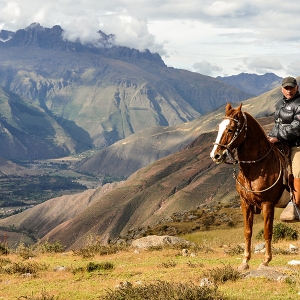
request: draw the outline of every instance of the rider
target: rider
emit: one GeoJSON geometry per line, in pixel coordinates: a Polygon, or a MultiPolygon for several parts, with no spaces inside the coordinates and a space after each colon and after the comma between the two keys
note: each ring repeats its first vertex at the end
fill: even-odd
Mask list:
{"type": "MultiPolygon", "coordinates": [[[[290,156],[292,164],[292,173],[294,177],[294,201],[300,209],[300,94],[299,94],[297,81],[294,77],[290,77],[283,78],[281,92],[282,90],[283,98],[278,101],[275,108],[276,108],[274,119],[275,119],[275,123],[272,129],[268,135],[269,140],[271,143],[286,142],[290,147],[290,156]]],[[[296,220],[300,220],[299,216],[296,216],[296,220]]]]}

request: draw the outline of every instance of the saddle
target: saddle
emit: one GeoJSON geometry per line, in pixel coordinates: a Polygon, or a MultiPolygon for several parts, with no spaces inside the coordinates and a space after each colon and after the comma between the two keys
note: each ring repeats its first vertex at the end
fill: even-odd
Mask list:
{"type": "MultiPolygon", "coordinates": [[[[294,177],[292,173],[291,163],[290,156],[290,147],[287,143],[281,142],[274,144],[275,148],[275,152],[278,156],[282,163],[283,183],[285,187],[285,190],[290,194],[289,198],[293,197],[292,196],[293,187],[294,177]]],[[[259,214],[261,213],[261,209],[255,206],[254,208],[254,212],[255,214],[259,214]]]]}

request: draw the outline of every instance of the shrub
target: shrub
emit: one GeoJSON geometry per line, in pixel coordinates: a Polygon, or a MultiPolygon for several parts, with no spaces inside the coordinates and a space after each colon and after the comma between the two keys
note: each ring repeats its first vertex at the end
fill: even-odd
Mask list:
{"type": "Polygon", "coordinates": [[[59,242],[61,241],[57,241],[53,243],[52,244],[48,242],[48,240],[46,241],[40,244],[40,242],[36,244],[36,248],[37,252],[44,253],[59,253],[63,252],[65,247],[59,242]]]}
{"type": "Polygon", "coordinates": [[[244,253],[244,247],[241,246],[241,245],[237,245],[234,247],[232,247],[228,249],[225,249],[224,252],[225,253],[232,256],[237,255],[244,253]]]}
{"type": "Polygon", "coordinates": [[[58,300],[59,298],[49,294],[50,293],[48,293],[44,291],[42,291],[41,295],[37,296],[32,296],[34,295],[28,296],[22,296],[17,299],[20,300],[24,300],[22,299],[33,300],[58,300]]]}
{"type": "Polygon", "coordinates": [[[229,280],[234,281],[238,280],[240,277],[240,273],[235,269],[231,267],[233,266],[228,265],[224,265],[224,266],[219,268],[219,267],[204,271],[203,273],[204,277],[207,277],[212,280],[216,283],[224,283],[229,280]]]}
{"type": "Polygon", "coordinates": [[[11,274],[27,274],[27,273],[31,274],[35,274],[39,271],[43,270],[47,270],[48,266],[35,262],[23,261],[25,262],[15,262],[7,265],[0,268],[0,272],[2,273],[11,274]]]}
{"type": "Polygon", "coordinates": [[[33,245],[26,246],[24,243],[20,243],[18,247],[16,249],[16,253],[20,255],[23,259],[28,259],[36,256],[36,252],[33,245]]]}
{"type": "MultiPolygon", "coordinates": [[[[298,231],[290,227],[283,223],[278,223],[273,226],[273,234],[272,239],[275,243],[276,242],[281,239],[290,240],[297,240],[298,238],[298,231]]],[[[258,233],[255,239],[262,240],[264,239],[264,231],[262,228],[258,233]]]]}
{"type": "Polygon", "coordinates": [[[164,299],[181,300],[189,300],[193,299],[210,300],[226,300],[223,296],[217,289],[217,287],[203,287],[197,286],[191,283],[177,283],[161,281],[157,281],[148,285],[142,285],[136,286],[128,285],[119,289],[113,290],[108,290],[106,295],[104,296],[103,300],[133,300],[131,299],[140,300],[145,300],[143,299],[152,300],[164,299]]]}
{"type": "Polygon", "coordinates": [[[175,267],[177,265],[175,261],[171,260],[169,260],[166,262],[161,263],[160,267],[161,266],[165,268],[175,267]]]}
{"type": "Polygon", "coordinates": [[[4,266],[11,263],[11,260],[9,259],[4,258],[0,258],[0,269],[3,265],[4,266]]]}
{"type": "Polygon", "coordinates": [[[99,263],[90,262],[87,266],[86,268],[87,272],[91,272],[99,270],[110,270],[114,268],[114,265],[113,264],[109,262],[99,263]]]}
{"type": "Polygon", "coordinates": [[[8,255],[10,251],[8,246],[7,243],[1,243],[0,241],[0,255],[8,255]]]}

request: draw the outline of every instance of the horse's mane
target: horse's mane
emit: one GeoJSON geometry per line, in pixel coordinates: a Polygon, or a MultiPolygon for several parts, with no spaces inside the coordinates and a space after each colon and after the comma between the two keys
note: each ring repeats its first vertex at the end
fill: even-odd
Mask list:
{"type": "Polygon", "coordinates": [[[268,140],[267,135],[265,131],[256,118],[255,118],[250,114],[246,112],[243,113],[246,115],[248,121],[250,118],[257,126],[261,131],[267,140],[268,140]]]}

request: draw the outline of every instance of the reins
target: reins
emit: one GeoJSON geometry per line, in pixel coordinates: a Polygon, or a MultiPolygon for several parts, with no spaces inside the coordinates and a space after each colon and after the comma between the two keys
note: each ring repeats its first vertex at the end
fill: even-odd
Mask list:
{"type": "Polygon", "coordinates": [[[242,188],[248,192],[257,193],[259,193],[264,192],[269,190],[277,184],[281,176],[282,172],[282,166],[280,158],[279,161],[280,170],[277,180],[269,187],[265,189],[256,191],[254,190],[248,189],[240,183],[240,182],[237,177],[237,174],[236,169],[234,166],[233,176],[235,180],[239,183],[242,188]]]}
{"type": "MultiPolygon", "coordinates": [[[[228,163],[230,162],[225,161],[225,163],[229,164],[233,164],[234,167],[233,172],[233,177],[239,184],[242,188],[248,192],[255,193],[259,193],[267,191],[274,187],[278,182],[281,176],[282,172],[282,164],[280,158],[279,159],[279,166],[280,171],[278,177],[274,183],[269,187],[265,189],[256,191],[256,190],[249,189],[244,186],[238,179],[237,176],[236,165],[242,163],[256,163],[264,159],[270,154],[273,149],[274,144],[270,144],[270,150],[262,157],[256,160],[246,161],[241,161],[233,157],[232,150],[234,150],[229,148],[232,144],[237,138],[244,128],[245,128],[244,139],[242,143],[243,143],[246,137],[247,131],[247,119],[245,114],[243,112],[244,122],[241,128],[236,127],[238,128],[237,129],[234,134],[233,139],[227,145],[223,145],[218,143],[213,143],[216,145],[226,148],[230,158],[233,162],[228,163]]],[[[224,119],[229,119],[234,121],[237,122],[237,127],[241,123],[237,120],[231,117],[225,116],[224,119]]]]}

